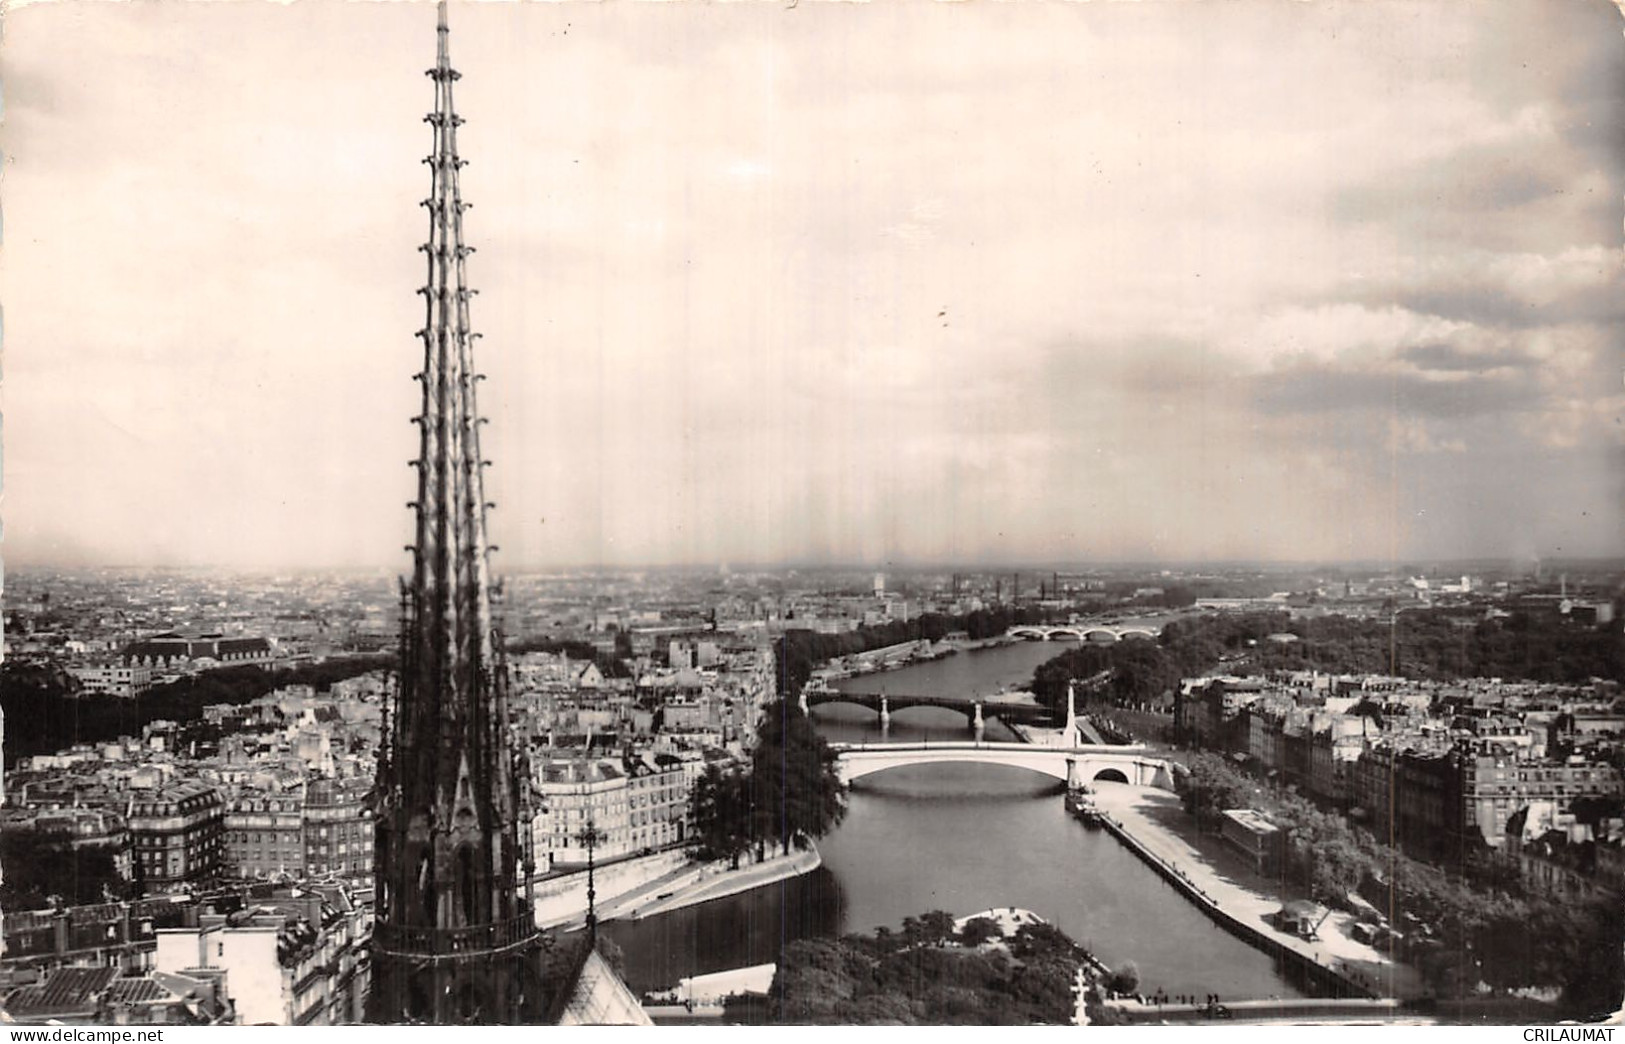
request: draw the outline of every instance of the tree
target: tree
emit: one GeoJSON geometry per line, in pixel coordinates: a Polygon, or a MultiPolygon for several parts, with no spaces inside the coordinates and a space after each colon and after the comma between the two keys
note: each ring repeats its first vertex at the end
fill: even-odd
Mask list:
{"type": "Polygon", "coordinates": [[[1194,605],[1197,599],[1196,593],[1189,587],[1177,585],[1166,586],[1161,602],[1166,606],[1172,608],[1182,608],[1194,605]]]}
{"type": "Polygon", "coordinates": [[[1106,985],[1109,990],[1119,994],[1132,994],[1138,989],[1140,982],[1140,975],[1136,964],[1132,961],[1125,961],[1106,979],[1106,985]]]}
{"type": "Polygon", "coordinates": [[[959,940],[962,945],[969,947],[977,947],[994,940],[1002,938],[1005,933],[997,921],[986,917],[974,917],[969,920],[959,932],[959,940]]]}
{"type": "Polygon", "coordinates": [[[152,687],[138,701],[105,695],[83,695],[79,682],[58,665],[24,663],[8,659],[0,669],[0,704],[6,716],[5,757],[9,765],[21,756],[53,752],[76,743],[93,743],[140,735],[145,725],[161,718],[186,725],[200,719],[203,707],[212,704],[244,704],[289,684],[309,684],[324,690],[334,682],[390,666],[390,656],[358,656],[284,669],[243,666],[220,668],[152,687]]]}
{"type": "Polygon", "coordinates": [[[1311,869],[1310,891],[1314,898],[1325,903],[1345,906],[1349,895],[1356,891],[1364,876],[1369,861],[1349,837],[1330,837],[1322,840],[1307,851],[1311,869]]]}
{"type": "Polygon", "coordinates": [[[1041,922],[1024,924],[1017,931],[1011,941],[1010,950],[1017,959],[1026,960],[1044,957],[1067,958],[1075,956],[1078,951],[1076,944],[1058,928],[1050,924],[1041,922]]]}
{"type": "Polygon", "coordinates": [[[1188,759],[1187,772],[1178,775],[1178,789],[1186,810],[1203,823],[1216,821],[1217,814],[1227,809],[1251,806],[1254,802],[1253,785],[1236,771],[1222,756],[1201,751],[1188,759]]]}
{"type": "Polygon", "coordinates": [[[933,945],[940,945],[953,937],[955,933],[955,917],[950,913],[939,910],[933,910],[921,916],[920,923],[924,942],[933,945]]]}
{"type": "MultiPolygon", "coordinates": [[[[884,940],[897,938],[877,931],[875,939],[852,935],[839,940],[803,940],[784,946],[772,989],[776,1021],[842,1025],[867,1024],[973,1024],[986,1025],[1059,1024],[1067,1021],[1077,1002],[1071,990],[1082,961],[1082,952],[1060,932],[1045,924],[1025,939],[1024,956],[1016,963],[995,952],[928,946],[897,947],[884,940]]],[[[905,930],[922,939],[930,931],[925,925],[940,923],[940,910],[904,919],[905,930]]]]}
{"type": "Polygon", "coordinates": [[[695,834],[703,850],[714,858],[729,858],[734,869],[738,868],[740,855],[749,848],[752,840],[753,812],[749,781],[738,766],[726,772],[714,764],[707,766],[705,773],[696,781],[690,797],[690,812],[695,834]]]}
{"type": "Polygon", "coordinates": [[[0,863],[5,867],[5,881],[0,886],[0,905],[9,910],[40,909],[50,905],[53,897],[68,905],[98,903],[125,897],[129,890],[128,883],[117,873],[112,851],[107,848],[74,848],[65,840],[19,830],[0,834],[0,863]]]}
{"type": "Polygon", "coordinates": [[[785,700],[779,700],[769,705],[759,729],[752,759],[751,788],[758,813],[759,836],[779,843],[787,855],[793,838],[799,834],[819,838],[837,825],[845,814],[844,788],[836,769],[836,755],[806,716],[785,700]]]}

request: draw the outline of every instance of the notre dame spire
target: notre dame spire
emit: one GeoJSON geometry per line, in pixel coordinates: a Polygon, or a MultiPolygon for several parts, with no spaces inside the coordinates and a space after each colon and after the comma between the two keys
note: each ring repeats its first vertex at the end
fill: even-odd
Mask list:
{"type": "Polygon", "coordinates": [[[437,63],[429,71],[437,104],[425,120],[431,127],[429,218],[424,296],[422,403],[417,471],[416,528],[411,582],[403,581],[399,685],[377,770],[376,903],[369,1018],[374,1022],[525,1023],[541,1017],[540,944],[531,906],[529,781],[508,742],[505,669],[492,617],[480,431],[470,315],[464,239],[459,157],[453,89],[460,76],[449,64],[446,0],[440,0],[437,63]]]}

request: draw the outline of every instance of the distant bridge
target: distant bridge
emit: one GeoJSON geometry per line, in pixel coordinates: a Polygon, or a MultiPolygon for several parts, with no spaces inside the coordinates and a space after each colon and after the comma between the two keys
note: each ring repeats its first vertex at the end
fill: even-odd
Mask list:
{"type": "Polygon", "coordinates": [[[1048,641],[1060,638],[1070,638],[1081,641],[1115,642],[1130,637],[1157,638],[1162,629],[1138,625],[1113,626],[1099,625],[1064,625],[1060,626],[1020,625],[1007,629],[1006,636],[1013,638],[1048,641]]]}
{"type": "Polygon", "coordinates": [[[804,712],[815,706],[831,704],[848,704],[867,708],[879,713],[883,725],[889,724],[891,714],[912,707],[940,707],[963,713],[973,726],[980,728],[984,721],[984,714],[997,717],[1006,722],[1037,722],[1050,720],[1051,714],[1028,694],[974,697],[879,693],[859,693],[810,686],[802,691],[800,705],[804,712]]]}
{"type": "Polygon", "coordinates": [[[829,745],[837,753],[836,768],[844,783],[894,768],[925,764],[992,764],[1027,769],[1079,787],[1095,781],[1110,781],[1174,789],[1168,762],[1150,755],[1144,746],[1047,747],[1017,743],[954,742],[950,743],[855,744],[833,743],[829,745]]]}

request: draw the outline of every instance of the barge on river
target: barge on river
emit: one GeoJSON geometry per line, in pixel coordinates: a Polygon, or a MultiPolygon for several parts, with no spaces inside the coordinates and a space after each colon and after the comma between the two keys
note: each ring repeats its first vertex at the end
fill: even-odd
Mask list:
{"type": "Polygon", "coordinates": [[[1093,790],[1087,787],[1069,790],[1066,797],[1066,808],[1086,826],[1097,827],[1102,824],[1103,814],[1098,806],[1093,790]]]}

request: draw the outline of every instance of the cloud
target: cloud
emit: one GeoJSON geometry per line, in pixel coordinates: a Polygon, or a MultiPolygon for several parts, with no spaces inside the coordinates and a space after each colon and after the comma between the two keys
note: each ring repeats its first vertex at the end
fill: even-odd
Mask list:
{"type": "MultiPolygon", "coordinates": [[[[1612,550],[1610,525],[1552,520],[1498,492],[1508,483],[1558,491],[1593,520],[1614,509],[1621,339],[1617,136],[1622,72],[1617,16],[1578,4],[1417,7],[1243,3],[1222,8],[1148,5],[468,5],[453,15],[473,279],[504,565],[798,558],[1336,556],[1431,548],[1471,555],[1562,538],[1612,550]],[[1472,523],[1486,503],[1516,513],[1517,526],[1472,523]]],[[[405,534],[422,257],[428,7],[317,2],[297,5],[30,5],[8,22],[7,400],[8,546],[88,548],[139,559],[299,563],[394,562],[405,534]]]]}
{"type": "Polygon", "coordinates": [[[1467,251],[1418,255],[1399,260],[1380,275],[1360,275],[1350,280],[1345,292],[1353,300],[1367,306],[1392,303],[1410,312],[1493,327],[1526,328],[1574,323],[1615,324],[1625,320],[1625,258],[1618,245],[1571,246],[1551,253],[1467,251]]]}

